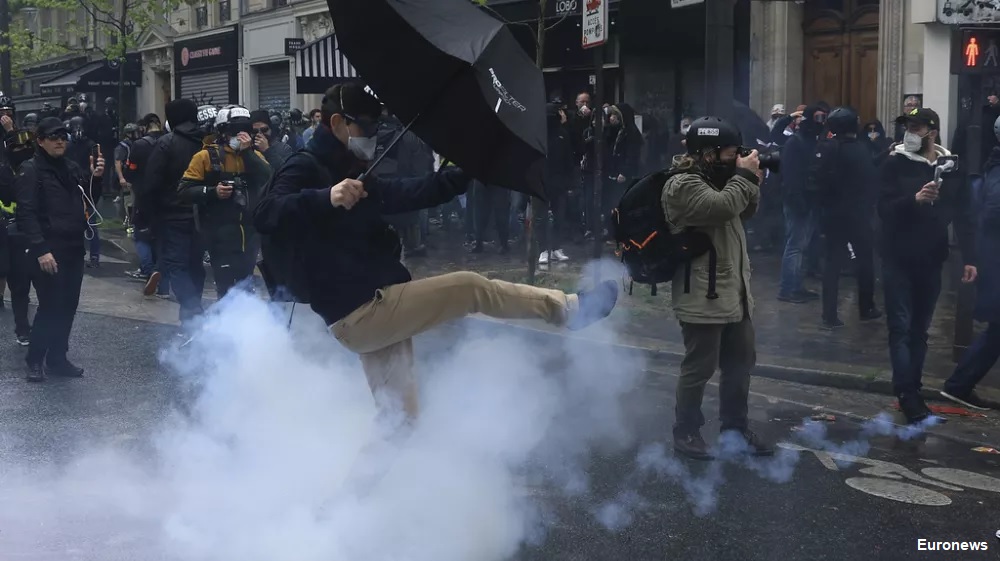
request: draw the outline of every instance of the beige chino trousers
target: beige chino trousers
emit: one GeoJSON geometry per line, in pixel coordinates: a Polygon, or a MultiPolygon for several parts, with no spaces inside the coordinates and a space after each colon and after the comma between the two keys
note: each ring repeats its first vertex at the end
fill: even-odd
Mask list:
{"type": "Polygon", "coordinates": [[[346,348],[359,355],[371,390],[381,408],[383,399],[400,400],[408,418],[415,419],[419,412],[418,394],[415,381],[412,337],[443,323],[477,313],[500,319],[537,319],[562,327],[579,307],[577,296],[560,291],[488,279],[476,273],[462,271],[393,285],[377,290],[373,299],[330,327],[331,332],[346,348]]]}

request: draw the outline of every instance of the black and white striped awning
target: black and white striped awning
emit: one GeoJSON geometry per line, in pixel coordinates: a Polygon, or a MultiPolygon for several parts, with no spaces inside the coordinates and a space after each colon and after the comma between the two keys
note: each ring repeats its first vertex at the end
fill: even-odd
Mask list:
{"type": "Polygon", "coordinates": [[[298,93],[323,93],[331,86],[339,82],[357,79],[358,73],[341,52],[335,35],[331,34],[305,46],[296,53],[296,85],[298,93]]]}

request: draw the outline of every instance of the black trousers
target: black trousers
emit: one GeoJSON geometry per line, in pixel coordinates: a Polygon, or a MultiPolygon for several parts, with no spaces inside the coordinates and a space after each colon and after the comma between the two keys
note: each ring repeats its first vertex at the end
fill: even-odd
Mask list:
{"type": "Polygon", "coordinates": [[[511,200],[510,191],[499,187],[486,186],[476,181],[475,185],[476,191],[474,205],[476,239],[477,243],[483,243],[486,237],[486,231],[491,221],[495,223],[499,239],[499,243],[504,246],[508,245],[509,239],[511,200]]]}
{"type": "Polygon", "coordinates": [[[58,270],[55,274],[44,273],[36,262],[33,267],[32,279],[39,301],[26,362],[32,365],[40,364],[44,361],[50,366],[60,366],[66,363],[69,344],[69,339],[79,302],[84,271],[84,249],[82,245],[78,247],[53,249],[52,254],[56,261],[58,270]]]}
{"type": "Polygon", "coordinates": [[[211,259],[211,265],[216,288],[217,296],[220,300],[236,285],[252,276],[259,247],[259,238],[255,236],[248,236],[242,248],[231,243],[210,240],[206,240],[208,249],[211,259]]]}
{"type": "Polygon", "coordinates": [[[745,313],[741,322],[726,324],[709,324],[681,323],[685,349],[685,355],[680,366],[681,374],[677,382],[674,435],[680,437],[696,433],[706,421],[701,410],[705,387],[714,375],[717,369],[721,370],[719,387],[721,431],[734,430],[742,431],[748,428],[748,399],[750,383],[750,374],[756,362],[755,331],[749,315],[745,313]]]}
{"type": "Polygon", "coordinates": [[[535,223],[540,225],[539,236],[541,251],[549,251],[563,248],[569,235],[569,228],[570,218],[568,204],[568,193],[564,185],[558,185],[550,191],[548,204],[542,203],[542,220],[535,223]]]}
{"type": "Polygon", "coordinates": [[[839,218],[827,221],[824,225],[825,239],[825,254],[826,258],[822,281],[823,319],[830,322],[838,317],[838,295],[841,270],[845,267],[850,259],[850,253],[846,246],[850,244],[853,249],[857,266],[858,298],[859,313],[865,313],[875,308],[874,295],[875,284],[874,279],[873,228],[865,218],[839,218]]]}
{"type": "Polygon", "coordinates": [[[7,276],[7,284],[11,293],[12,309],[14,316],[16,337],[26,337],[30,335],[31,329],[28,317],[29,303],[29,298],[33,269],[38,267],[37,261],[28,254],[26,245],[21,237],[16,236],[9,238],[9,270],[7,276]]]}

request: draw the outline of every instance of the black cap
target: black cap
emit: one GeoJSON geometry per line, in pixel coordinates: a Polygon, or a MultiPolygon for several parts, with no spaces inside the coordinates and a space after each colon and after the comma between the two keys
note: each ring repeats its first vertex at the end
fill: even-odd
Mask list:
{"type": "Polygon", "coordinates": [[[742,142],[742,137],[738,127],[718,117],[709,116],[697,119],[691,125],[686,135],[686,146],[688,154],[696,154],[705,149],[711,148],[718,149],[731,146],[740,146],[742,142]]]}
{"type": "Polygon", "coordinates": [[[263,109],[257,109],[259,110],[251,111],[251,117],[250,115],[251,122],[256,123],[271,123],[270,117],[271,117],[268,111],[263,109]]]}
{"type": "Polygon", "coordinates": [[[70,133],[64,123],[59,118],[53,117],[48,117],[41,120],[38,124],[36,131],[36,136],[40,139],[58,136],[65,136],[70,133]]]}
{"type": "Polygon", "coordinates": [[[931,130],[939,130],[940,126],[940,120],[938,114],[934,111],[928,108],[916,108],[896,118],[896,124],[906,124],[910,122],[916,122],[925,125],[931,130]]]}

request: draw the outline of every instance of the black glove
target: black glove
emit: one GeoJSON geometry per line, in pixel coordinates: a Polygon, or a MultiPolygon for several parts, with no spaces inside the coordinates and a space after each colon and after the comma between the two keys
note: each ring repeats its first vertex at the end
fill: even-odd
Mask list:
{"type": "Polygon", "coordinates": [[[439,171],[440,178],[439,179],[443,186],[452,197],[458,196],[466,193],[471,183],[472,178],[461,169],[453,166],[449,166],[444,169],[439,171]]]}

